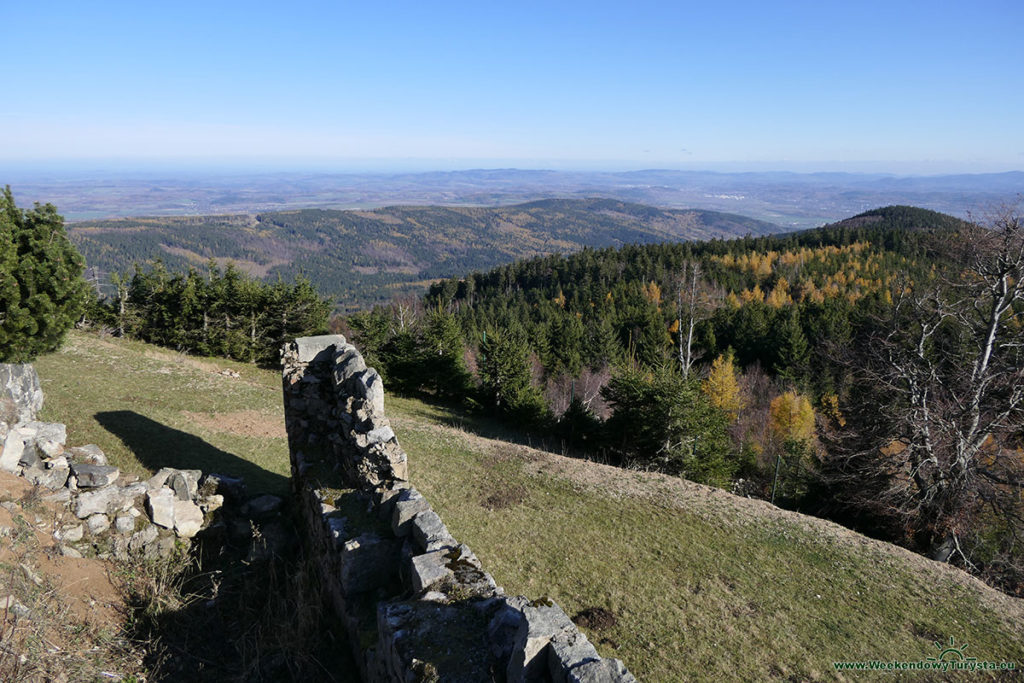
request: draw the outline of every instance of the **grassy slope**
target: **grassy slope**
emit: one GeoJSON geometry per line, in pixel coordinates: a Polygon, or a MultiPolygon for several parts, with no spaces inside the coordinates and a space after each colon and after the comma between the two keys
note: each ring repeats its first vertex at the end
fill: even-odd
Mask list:
{"type": "MultiPolygon", "coordinates": [[[[619,620],[613,628],[588,632],[603,654],[622,658],[642,680],[832,678],[831,661],[842,659],[916,660],[938,655],[934,640],[970,643],[966,655],[985,660],[1013,660],[1024,666],[1024,606],[957,571],[825,522],[662,475],[633,472],[563,458],[477,435],[494,427],[417,401],[388,397],[388,412],[410,459],[413,483],[429,497],[456,537],[470,545],[508,592],[551,596],[571,614],[589,606],[609,609],[619,620]]],[[[47,396],[46,418],[67,422],[71,443],[98,442],[123,466],[137,468],[123,439],[132,426],[159,439],[138,457],[150,468],[185,460],[191,466],[237,472],[250,477],[251,488],[279,488],[287,471],[284,436],[258,438],[237,433],[254,431],[234,414],[253,409],[271,425],[281,425],[277,374],[223,361],[197,361],[141,344],[74,334],[66,348],[37,362],[47,396]],[[110,434],[93,416],[127,412],[117,420],[103,418],[119,435],[110,434]],[[243,375],[237,380],[213,373],[226,366],[243,375]],[[209,415],[211,426],[203,426],[187,413],[209,415]]]]}
{"type": "Polygon", "coordinates": [[[167,466],[244,476],[251,492],[287,493],[288,453],[282,414],[279,375],[246,364],[220,359],[196,359],[144,343],[72,333],[62,349],[36,361],[46,399],[41,419],[64,422],[67,426],[70,445],[96,443],[105,451],[112,464],[139,475],[167,466]],[[219,374],[228,368],[241,374],[238,378],[219,374]]]}

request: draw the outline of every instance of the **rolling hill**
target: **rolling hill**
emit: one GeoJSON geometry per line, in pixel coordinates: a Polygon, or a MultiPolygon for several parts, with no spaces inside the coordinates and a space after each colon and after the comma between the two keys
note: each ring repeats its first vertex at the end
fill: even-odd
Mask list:
{"type": "Polygon", "coordinates": [[[260,277],[289,279],[302,272],[322,293],[335,299],[346,309],[389,299],[396,293],[421,290],[431,281],[542,254],[575,252],[585,247],[612,247],[630,244],[771,234],[782,230],[777,225],[741,216],[711,211],[664,209],[606,199],[552,199],[505,207],[394,207],[363,211],[308,209],[251,215],[163,218],[134,218],[82,222],[70,225],[70,237],[103,281],[110,272],[130,272],[134,263],[161,258],[171,271],[183,271],[191,266],[202,268],[211,259],[235,262],[241,269],[260,277]]]}

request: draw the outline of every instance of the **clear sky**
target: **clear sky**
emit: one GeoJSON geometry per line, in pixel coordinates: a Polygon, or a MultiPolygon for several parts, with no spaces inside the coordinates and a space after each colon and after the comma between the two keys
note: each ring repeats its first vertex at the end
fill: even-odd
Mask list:
{"type": "Polygon", "coordinates": [[[795,170],[996,171],[1024,168],[1024,3],[1020,0],[928,0],[705,1],[539,2],[260,1],[82,2],[9,0],[0,5],[0,63],[4,64],[4,100],[0,107],[0,163],[34,165],[65,163],[261,164],[267,167],[402,168],[511,166],[569,168],[791,168],[795,170]]]}

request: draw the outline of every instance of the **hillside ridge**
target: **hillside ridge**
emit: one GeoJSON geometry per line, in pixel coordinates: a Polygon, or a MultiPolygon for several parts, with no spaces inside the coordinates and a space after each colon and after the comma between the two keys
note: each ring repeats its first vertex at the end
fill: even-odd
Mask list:
{"type": "Polygon", "coordinates": [[[324,293],[351,307],[390,299],[394,294],[422,291],[430,281],[537,255],[575,252],[583,248],[765,234],[783,230],[777,225],[738,215],[702,210],[664,209],[606,199],[561,199],[498,207],[472,206],[397,206],[367,210],[302,209],[245,215],[168,218],[148,217],[80,222],[70,225],[69,235],[91,267],[105,278],[111,272],[129,272],[134,264],[160,258],[171,272],[185,272],[189,267],[204,268],[207,260],[234,261],[241,269],[270,280],[303,274],[324,293]]]}

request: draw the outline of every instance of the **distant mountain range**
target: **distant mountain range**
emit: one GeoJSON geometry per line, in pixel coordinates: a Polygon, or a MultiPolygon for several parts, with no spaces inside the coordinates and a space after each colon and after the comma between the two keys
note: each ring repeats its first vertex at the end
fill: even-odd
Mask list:
{"type": "Polygon", "coordinates": [[[548,198],[576,198],[601,197],[670,208],[695,208],[744,214],[792,229],[810,228],[885,205],[914,205],[963,217],[970,211],[979,212],[994,204],[1019,200],[1024,191],[1024,172],[930,176],[905,176],[878,174],[761,172],[743,173],[659,170],[603,172],[500,169],[418,173],[366,174],[314,173],[215,173],[208,171],[89,173],[81,171],[45,174],[0,168],[0,184],[11,183],[19,203],[53,202],[69,220],[148,215],[170,216],[255,213],[306,208],[362,209],[396,205],[501,206],[548,198]]]}
{"type": "Polygon", "coordinates": [[[784,231],[779,225],[733,214],[702,210],[665,209],[608,199],[550,199],[504,207],[399,206],[370,210],[309,209],[248,215],[116,219],[73,223],[69,233],[101,283],[114,271],[129,272],[134,264],[161,258],[171,271],[184,272],[191,266],[202,269],[211,258],[223,264],[230,260],[249,273],[264,278],[282,277],[288,280],[302,272],[325,294],[333,297],[346,309],[384,300],[404,291],[422,292],[431,280],[458,275],[541,254],[574,252],[583,248],[769,234],[784,231]]]}

